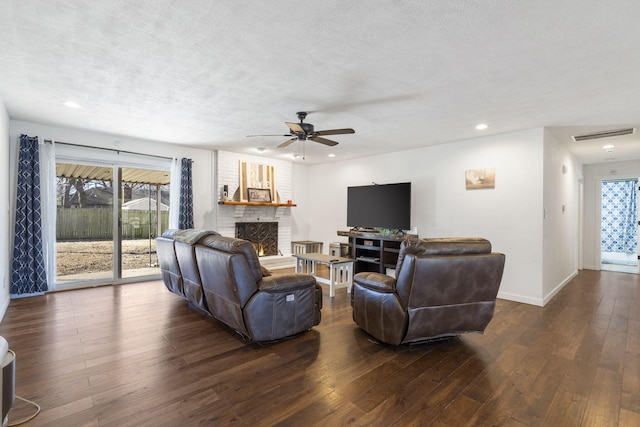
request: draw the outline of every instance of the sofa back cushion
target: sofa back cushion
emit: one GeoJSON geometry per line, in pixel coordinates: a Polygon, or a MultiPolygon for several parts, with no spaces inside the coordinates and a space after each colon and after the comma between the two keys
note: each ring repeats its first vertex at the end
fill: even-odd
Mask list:
{"type": "Polygon", "coordinates": [[[211,230],[195,229],[182,229],[178,230],[167,230],[163,235],[167,234],[167,235],[171,234],[173,239],[177,242],[185,243],[189,245],[193,245],[195,244],[204,237],[210,235],[215,236],[219,236],[220,234],[216,232],[211,230]]]}
{"type": "Polygon", "coordinates": [[[249,271],[254,281],[254,285],[263,278],[263,274],[259,260],[255,249],[251,243],[245,240],[217,235],[211,235],[201,238],[198,244],[203,246],[223,252],[240,255],[245,258],[249,271]]]}

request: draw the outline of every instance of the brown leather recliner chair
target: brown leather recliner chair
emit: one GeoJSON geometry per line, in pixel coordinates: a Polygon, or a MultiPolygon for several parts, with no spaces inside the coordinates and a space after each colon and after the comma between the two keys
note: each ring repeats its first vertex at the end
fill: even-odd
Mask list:
{"type": "Polygon", "coordinates": [[[243,335],[254,341],[272,341],[305,331],[320,323],[322,303],[322,290],[312,275],[291,273],[264,276],[255,250],[252,244],[245,240],[221,236],[205,236],[196,246],[196,256],[205,297],[209,310],[215,317],[243,335]]]}
{"type": "Polygon", "coordinates": [[[159,260],[165,284],[169,290],[189,300],[190,306],[207,313],[226,324],[245,337],[257,342],[274,341],[301,333],[321,323],[322,290],[312,275],[291,273],[265,276],[253,245],[245,240],[221,236],[217,233],[200,230],[188,230],[177,233],[170,229],[156,240],[159,260]],[[170,251],[175,253],[179,270],[177,271],[170,251]],[[175,292],[181,290],[177,283],[182,283],[182,292],[175,292]]]}
{"type": "Polygon", "coordinates": [[[396,279],[379,273],[362,272],[355,275],[352,296],[353,319],[358,326],[380,341],[394,345],[413,343],[471,332],[483,333],[493,316],[496,297],[504,270],[505,254],[491,252],[491,242],[481,238],[442,238],[438,239],[411,239],[402,242],[396,269],[396,279]]]}

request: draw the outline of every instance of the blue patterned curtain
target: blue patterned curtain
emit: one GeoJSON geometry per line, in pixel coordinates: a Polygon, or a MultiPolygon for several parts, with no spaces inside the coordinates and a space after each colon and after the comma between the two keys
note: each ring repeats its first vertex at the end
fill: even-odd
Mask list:
{"type": "Polygon", "coordinates": [[[185,229],[194,228],[193,209],[193,199],[192,176],[192,160],[187,158],[182,158],[181,161],[180,188],[179,211],[179,229],[185,229]]]}
{"type": "Polygon", "coordinates": [[[602,181],[602,200],[601,207],[602,211],[601,228],[601,250],[604,252],[612,252],[632,254],[637,253],[637,193],[638,179],[628,180],[602,181]]]}
{"type": "Polygon", "coordinates": [[[18,297],[43,294],[47,289],[47,282],[42,234],[41,211],[40,176],[38,137],[20,135],[17,184],[14,246],[12,267],[11,288],[11,297],[18,297]]]}

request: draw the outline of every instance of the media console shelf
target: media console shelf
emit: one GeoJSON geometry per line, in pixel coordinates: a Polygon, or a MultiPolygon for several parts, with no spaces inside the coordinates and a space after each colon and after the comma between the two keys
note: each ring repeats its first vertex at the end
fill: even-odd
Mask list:
{"type": "Polygon", "coordinates": [[[377,272],[385,274],[387,268],[395,269],[398,259],[401,242],[410,237],[415,238],[417,235],[412,235],[398,236],[394,234],[389,235],[372,232],[350,231],[338,231],[337,234],[349,238],[350,250],[350,257],[355,259],[355,273],[366,271],[377,272]]]}

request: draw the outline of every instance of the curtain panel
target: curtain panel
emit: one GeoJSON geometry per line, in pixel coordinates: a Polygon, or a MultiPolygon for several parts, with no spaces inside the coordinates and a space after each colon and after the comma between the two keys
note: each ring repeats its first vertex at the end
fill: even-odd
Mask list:
{"type": "Polygon", "coordinates": [[[602,208],[601,231],[601,251],[631,254],[637,253],[637,193],[638,179],[628,180],[602,181],[602,199],[601,204],[602,208]]]}
{"type": "Polygon", "coordinates": [[[182,158],[181,161],[180,187],[179,204],[179,220],[178,229],[187,229],[194,228],[193,207],[192,169],[192,160],[187,158],[182,158]]]}
{"type": "Polygon", "coordinates": [[[48,290],[47,283],[46,266],[43,248],[41,208],[40,166],[38,137],[30,137],[24,134],[20,135],[16,200],[15,228],[11,282],[11,297],[17,297],[39,295],[48,290]]]}

